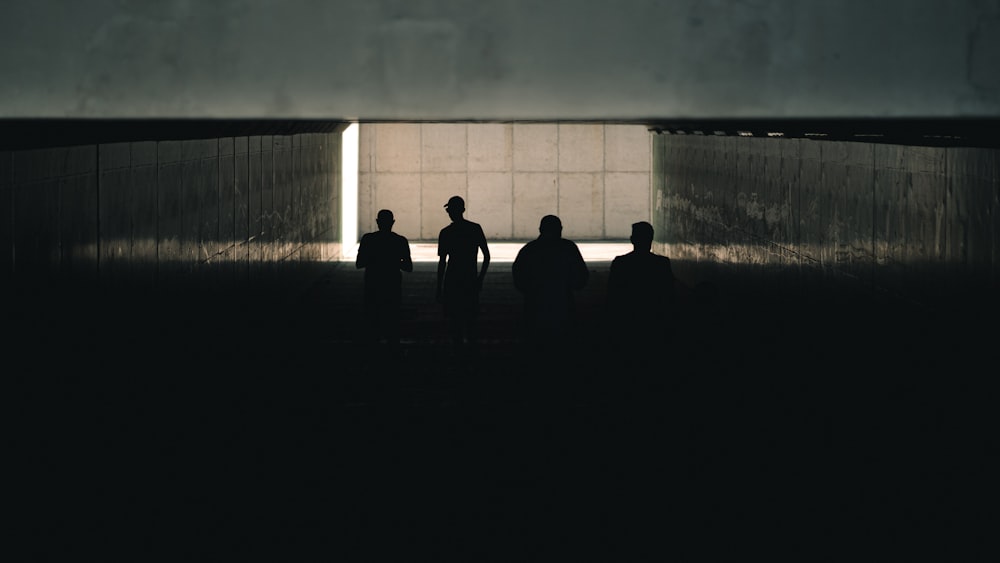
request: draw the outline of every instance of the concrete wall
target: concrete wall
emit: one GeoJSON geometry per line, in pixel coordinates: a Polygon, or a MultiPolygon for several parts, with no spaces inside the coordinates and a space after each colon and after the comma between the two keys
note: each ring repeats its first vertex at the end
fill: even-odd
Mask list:
{"type": "Polygon", "coordinates": [[[203,292],[258,289],[292,283],[306,264],[340,256],[340,132],[104,143],[0,152],[0,279],[7,290],[28,293],[39,291],[101,292],[107,296],[149,291],[170,292],[191,288],[203,292]]]}
{"type": "Polygon", "coordinates": [[[904,146],[889,144],[662,134],[654,136],[654,214],[658,249],[674,258],[677,268],[689,281],[712,280],[746,303],[779,303],[787,296],[807,309],[835,292],[839,301],[861,296],[882,298],[912,309],[984,314],[996,305],[1000,278],[1000,150],[981,148],[904,146]]]}
{"type": "Polygon", "coordinates": [[[1000,117],[1000,7],[995,0],[888,0],[872,1],[730,0],[515,0],[471,2],[448,0],[336,0],[123,2],[119,0],[6,0],[0,4],[0,110],[3,117],[159,117],[369,120],[586,120],[684,118],[1000,117]]]}
{"type": "Polygon", "coordinates": [[[374,217],[379,209],[389,208],[396,214],[396,231],[414,241],[436,241],[439,231],[450,221],[442,206],[452,194],[466,198],[468,219],[481,223],[489,239],[499,241],[529,240],[538,236],[538,222],[543,215],[556,214],[563,220],[564,236],[579,240],[628,239],[631,222],[650,219],[650,134],[645,126],[596,123],[379,123],[360,126],[359,176],[359,235],[375,229],[374,217]]]}

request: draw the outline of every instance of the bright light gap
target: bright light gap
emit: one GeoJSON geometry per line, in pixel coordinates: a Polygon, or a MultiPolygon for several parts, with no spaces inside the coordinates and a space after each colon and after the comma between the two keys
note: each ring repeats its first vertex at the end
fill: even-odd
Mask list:
{"type": "Polygon", "coordinates": [[[358,228],[358,169],[359,147],[359,124],[351,123],[342,134],[342,145],[341,164],[342,176],[341,191],[342,195],[341,208],[341,239],[342,243],[341,254],[344,260],[354,260],[356,255],[358,240],[357,234],[358,228]]]}

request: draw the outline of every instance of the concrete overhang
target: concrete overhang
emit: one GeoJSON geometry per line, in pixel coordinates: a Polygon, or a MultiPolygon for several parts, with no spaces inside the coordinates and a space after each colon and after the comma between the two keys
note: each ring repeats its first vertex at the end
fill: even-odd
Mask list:
{"type": "Polygon", "coordinates": [[[589,120],[649,122],[684,119],[984,119],[1000,117],[1000,5],[976,0],[843,0],[826,2],[793,0],[720,1],[572,0],[473,2],[444,0],[268,1],[157,2],[8,0],[0,8],[0,118],[160,119],[435,120],[589,120]]]}

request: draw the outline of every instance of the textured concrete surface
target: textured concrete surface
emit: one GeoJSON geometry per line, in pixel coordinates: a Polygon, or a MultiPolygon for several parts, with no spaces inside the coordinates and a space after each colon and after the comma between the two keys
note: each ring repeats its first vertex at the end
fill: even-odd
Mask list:
{"type": "Polygon", "coordinates": [[[547,213],[561,216],[567,236],[583,240],[627,239],[631,223],[650,219],[650,134],[645,126],[604,123],[474,123],[446,124],[379,123],[360,125],[359,233],[374,231],[374,216],[380,208],[393,209],[397,216],[397,231],[413,240],[433,240],[449,219],[440,208],[450,195],[458,194],[467,199],[467,218],[480,223],[489,237],[496,240],[516,240],[537,237],[538,220],[547,213]]]}
{"type": "Polygon", "coordinates": [[[1000,151],[993,149],[900,146],[883,144],[795,139],[726,138],[658,135],[654,138],[656,167],[654,179],[654,223],[661,249],[697,268],[729,270],[733,285],[757,288],[757,284],[788,283],[789,293],[822,291],[823,287],[868,292],[930,310],[977,310],[988,316],[996,312],[1000,246],[997,238],[1000,203],[1000,151]]]}
{"type": "Polygon", "coordinates": [[[339,133],[308,133],[297,135],[225,137],[90,144],[0,152],[6,174],[0,185],[0,204],[5,211],[1,236],[8,242],[0,249],[0,279],[5,287],[46,288],[47,284],[145,290],[195,287],[238,290],[296,279],[302,263],[335,259],[340,253],[339,133]]]}
{"type": "Polygon", "coordinates": [[[578,0],[457,3],[445,0],[293,2],[129,3],[101,0],[75,4],[52,0],[9,0],[0,9],[0,106],[3,117],[300,118],[362,120],[608,119],[806,117],[976,117],[1000,115],[998,78],[1000,11],[995,2],[972,0],[911,0],[808,2],[793,0],[724,1],[674,0],[669,2],[578,0]]]}

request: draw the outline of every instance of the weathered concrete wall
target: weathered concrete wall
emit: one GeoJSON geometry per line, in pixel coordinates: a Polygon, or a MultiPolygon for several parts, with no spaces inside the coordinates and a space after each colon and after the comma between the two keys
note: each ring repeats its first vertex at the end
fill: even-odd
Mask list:
{"type": "Polygon", "coordinates": [[[917,308],[945,311],[995,306],[1000,266],[1000,152],[994,149],[925,147],[870,143],[680,135],[654,135],[653,209],[659,250],[671,256],[688,281],[713,280],[729,294],[748,301],[784,295],[798,300],[800,308],[820,302],[834,292],[842,301],[858,295],[875,296],[917,308]]]}
{"type": "Polygon", "coordinates": [[[537,237],[539,219],[548,213],[561,216],[565,236],[579,240],[628,239],[631,223],[650,218],[650,133],[642,125],[559,123],[382,123],[360,126],[359,177],[359,234],[375,230],[374,215],[383,207],[394,211],[396,218],[395,230],[412,241],[435,240],[449,219],[442,206],[452,194],[466,198],[468,219],[481,223],[490,240],[527,240],[537,237]]]}
{"type": "Polygon", "coordinates": [[[34,0],[7,0],[0,5],[0,117],[303,118],[353,120],[531,120],[699,118],[979,117],[1000,115],[1000,5],[989,0],[890,0],[872,1],[730,0],[614,0],[506,0],[502,2],[458,2],[451,0],[388,0],[153,2],[34,0]]]}
{"type": "Polygon", "coordinates": [[[27,290],[56,287],[85,291],[107,288],[109,296],[117,291],[170,291],[195,288],[202,292],[242,290],[290,283],[303,265],[340,256],[340,132],[111,143],[0,152],[0,273],[5,287],[27,290]]]}

